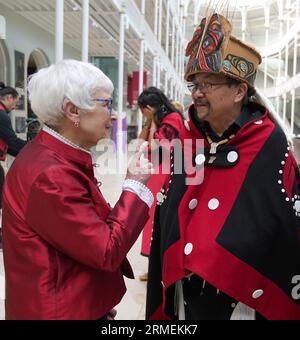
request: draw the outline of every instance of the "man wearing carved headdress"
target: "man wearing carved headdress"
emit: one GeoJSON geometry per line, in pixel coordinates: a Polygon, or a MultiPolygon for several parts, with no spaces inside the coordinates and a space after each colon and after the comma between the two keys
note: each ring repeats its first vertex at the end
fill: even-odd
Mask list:
{"type": "MultiPolygon", "coordinates": [[[[191,181],[191,174],[184,165],[191,159],[184,153],[182,174],[172,170],[170,181],[161,189],[165,197],[156,210],[149,270],[147,301],[147,319],[221,320],[240,319],[300,320],[300,301],[295,291],[300,272],[300,220],[299,171],[279,118],[270,108],[266,100],[255,87],[254,83],[261,57],[257,51],[231,35],[232,27],[228,20],[219,14],[203,19],[186,51],[190,58],[185,75],[194,102],[189,111],[190,124],[180,131],[179,138],[183,144],[186,140],[193,140],[191,157],[195,168],[195,178],[202,173],[203,181],[191,181]],[[202,148],[197,147],[196,140],[204,140],[202,148]]],[[[176,153],[171,158],[175,163],[176,153]]]]}

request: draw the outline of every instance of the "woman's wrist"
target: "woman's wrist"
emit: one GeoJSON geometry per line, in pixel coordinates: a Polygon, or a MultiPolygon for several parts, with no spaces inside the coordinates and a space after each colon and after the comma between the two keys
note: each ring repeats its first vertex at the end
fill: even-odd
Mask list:
{"type": "Polygon", "coordinates": [[[152,124],[153,120],[152,119],[148,119],[144,122],[146,123],[143,125],[150,128],[152,124]]]}

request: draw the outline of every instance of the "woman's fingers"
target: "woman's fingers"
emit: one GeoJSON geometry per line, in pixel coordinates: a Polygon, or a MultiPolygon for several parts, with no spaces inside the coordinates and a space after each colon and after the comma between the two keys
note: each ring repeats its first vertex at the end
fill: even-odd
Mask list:
{"type": "Polygon", "coordinates": [[[143,183],[146,183],[150,177],[153,172],[153,166],[145,155],[148,151],[148,147],[149,143],[148,142],[144,142],[140,147],[137,153],[134,155],[132,160],[128,168],[128,173],[127,178],[133,179],[139,181],[143,183]]]}

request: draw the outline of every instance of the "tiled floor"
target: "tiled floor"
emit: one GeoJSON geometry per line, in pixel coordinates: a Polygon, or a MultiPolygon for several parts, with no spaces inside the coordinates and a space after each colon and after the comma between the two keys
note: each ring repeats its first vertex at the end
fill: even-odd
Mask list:
{"type": "MultiPolygon", "coordinates": [[[[148,260],[140,255],[140,245],[141,237],[133,247],[128,255],[129,260],[132,266],[137,279],[135,280],[126,280],[127,292],[122,301],[116,308],[118,312],[117,319],[120,320],[143,320],[145,317],[145,305],[146,283],[138,281],[138,276],[146,272],[147,270],[148,260]]],[[[108,201],[113,205],[115,204],[121,192],[122,177],[117,176],[108,175],[106,176],[97,176],[102,182],[102,192],[108,201]]],[[[4,319],[4,274],[2,252],[0,254],[0,319],[4,319]]]]}

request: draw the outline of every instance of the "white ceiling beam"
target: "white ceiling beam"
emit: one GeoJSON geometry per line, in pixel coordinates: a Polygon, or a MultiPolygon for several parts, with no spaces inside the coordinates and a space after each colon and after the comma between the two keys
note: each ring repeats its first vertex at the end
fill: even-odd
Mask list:
{"type": "Polygon", "coordinates": [[[300,74],[295,75],[297,76],[291,78],[278,86],[270,88],[267,88],[264,92],[268,98],[276,98],[279,96],[290,93],[292,90],[300,88],[300,74]]]}

